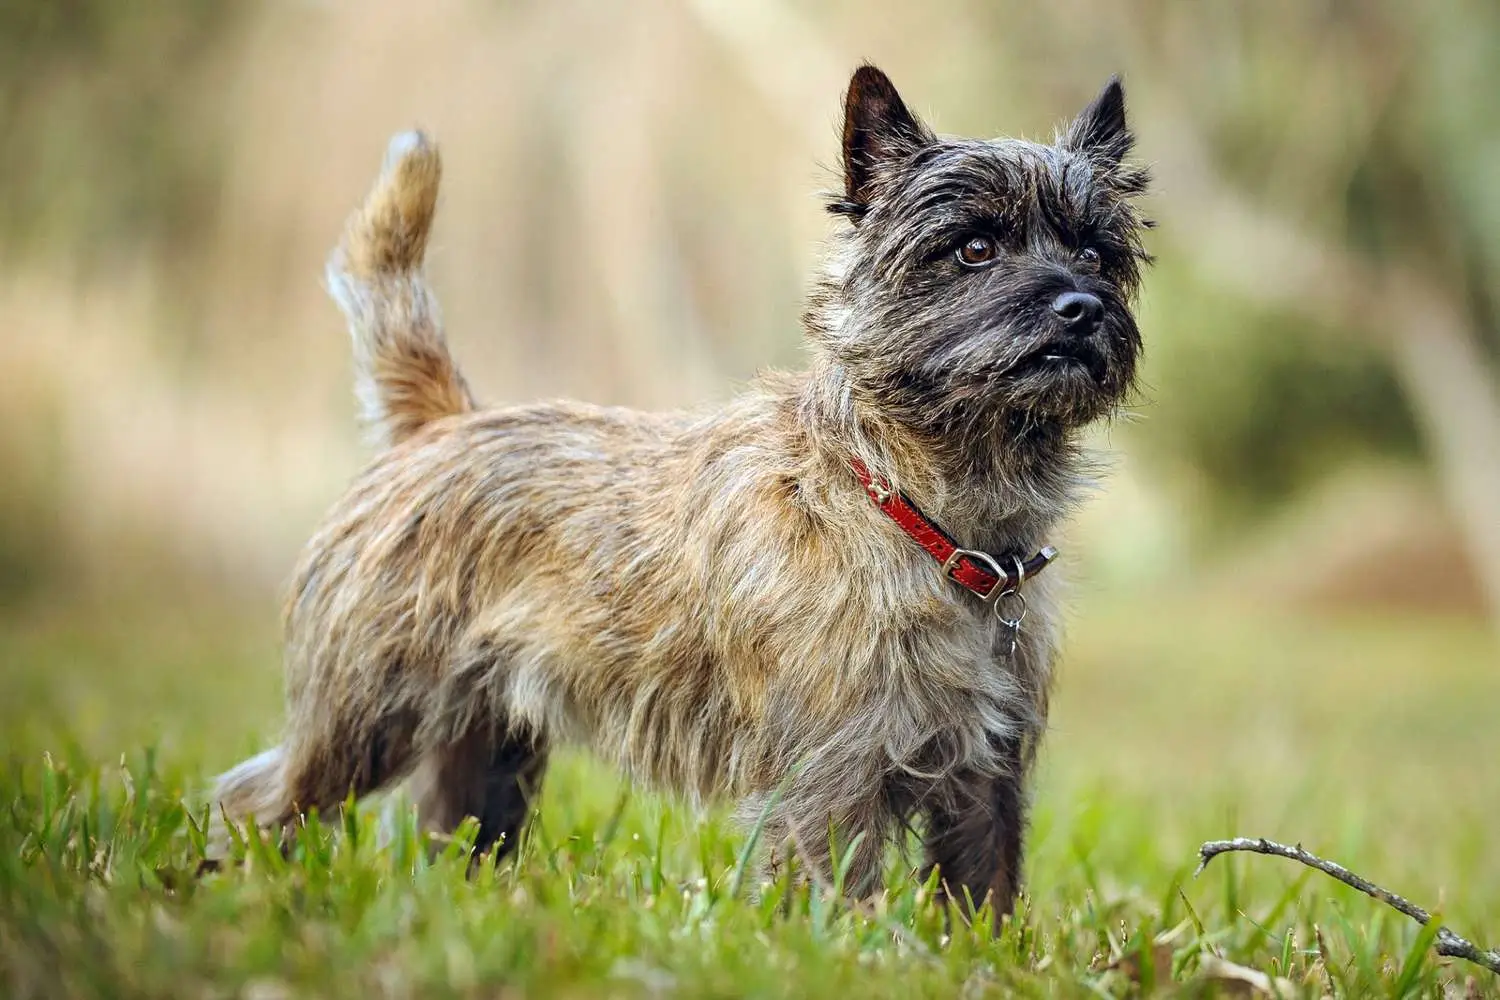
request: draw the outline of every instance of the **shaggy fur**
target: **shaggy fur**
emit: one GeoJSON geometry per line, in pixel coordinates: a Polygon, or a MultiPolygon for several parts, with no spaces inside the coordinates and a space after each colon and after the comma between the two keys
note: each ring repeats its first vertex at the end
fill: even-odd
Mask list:
{"type": "Polygon", "coordinates": [[[766,376],[716,412],[657,414],[563,402],[478,410],[451,360],[421,267],[440,177],[437,149],[420,134],[397,137],[382,175],[329,265],[329,287],[350,321],[364,412],[382,448],[308,543],[285,612],[288,720],[282,744],[223,775],[216,795],[229,815],[280,824],[412,776],[424,822],[439,829],[476,815],[484,846],[515,842],[553,746],[586,745],[639,781],[701,799],[731,796],[752,821],[765,812],[769,842],[796,850],[816,877],[831,878],[833,850],[850,852],[849,889],[873,889],[886,844],[916,822],[949,890],[1007,911],[1019,884],[1027,776],[1046,717],[1058,612],[1056,571],[1026,583],[1030,613],[1015,649],[989,606],[939,574],[937,564],[873,504],[849,468],[854,457],[889,480],[964,545],[1004,556],[1035,551],[1074,504],[1084,484],[1077,432],[1117,407],[1132,383],[1140,338],[1129,308],[1145,257],[1131,197],[1145,188],[1145,172],[1122,161],[1130,146],[1120,85],[1113,81],[1054,144],[937,138],[909,112],[884,74],[861,67],[845,99],[845,186],[829,208],[845,219],[807,313],[809,371],[766,376]],[[1097,329],[1070,329],[1051,303],[1067,290],[1091,292],[1104,306],[1097,329]],[[955,254],[978,234],[994,257],[973,267],[955,254]]]}

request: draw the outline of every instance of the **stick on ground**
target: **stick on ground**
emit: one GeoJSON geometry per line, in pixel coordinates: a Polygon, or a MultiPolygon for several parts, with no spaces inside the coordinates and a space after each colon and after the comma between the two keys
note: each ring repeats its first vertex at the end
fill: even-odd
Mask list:
{"type": "MultiPolygon", "coordinates": [[[[1300,845],[1288,846],[1264,839],[1250,838],[1235,838],[1230,840],[1212,841],[1203,844],[1199,850],[1200,861],[1194,876],[1200,874],[1211,860],[1222,853],[1241,851],[1288,858],[1319,871],[1386,904],[1423,925],[1428,924],[1432,917],[1426,910],[1335,863],[1318,857],[1304,850],[1300,845]]],[[[1445,927],[1439,927],[1435,941],[1435,950],[1442,956],[1461,958],[1500,974],[1500,951],[1481,948],[1445,927]]]]}

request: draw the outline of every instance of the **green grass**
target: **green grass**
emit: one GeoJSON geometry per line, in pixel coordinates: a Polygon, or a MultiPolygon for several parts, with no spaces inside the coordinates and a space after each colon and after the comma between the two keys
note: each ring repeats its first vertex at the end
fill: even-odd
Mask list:
{"type": "Polygon", "coordinates": [[[992,938],[988,913],[950,922],[894,856],[885,897],[854,908],[800,886],[746,879],[747,837],[716,811],[700,817],[672,799],[626,789],[610,772],[577,755],[554,766],[535,822],[516,859],[466,878],[462,838],[431,858],[400,808],[382,828],[380,804],[302,829],[288,860],[257,837],[234,845],[236,864],[200,878],[207,776],[259,747],[278,722],[280,677],[269,631],[186,606],[167,616],[61,612],[0,627],[0,995],[232,997],[954,996],[1220,994],[1203,970],[1214,955],[1288,980],[1291,996],[1436,996],[1473,974],[1475,995],[1500,996],[1500,978],[1434,956],[1418,926],[1351,891],[1279,859],[1231,855],[1192,879],[1197,843],[1239,833],[1302,843],[1435,910],[1456,931],[1482,943],[1500,941],[1500,726],[1500,658],[1476,625],[1441,621],[1289,619],[1164,597],[1084,610],[1072,632],[1038,791],[1024,913],[992,938]]]}

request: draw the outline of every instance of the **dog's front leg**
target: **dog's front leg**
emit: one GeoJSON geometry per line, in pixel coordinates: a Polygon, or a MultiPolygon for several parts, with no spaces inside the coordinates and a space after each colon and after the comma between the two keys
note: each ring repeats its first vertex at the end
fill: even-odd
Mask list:
{"type": "Polygon", "coordinates": [[[774,857],[796,856],[806,875],[816,885],[825,889],[837,887],[846,899],[864,899],[882,889],[883,863],[885,850],[898,819],[883,800],[856,805],[845,803],[834,805],[816,798],[791,797],[781,803],[766,828],[774,857]]]}
{"type": "Polygon", "coordinates": [[[997,916],[1011,913],[1020,886],[1026,804],[1023,775],[1018,772],[1000,776],[975,776],[954,783],[953,790],[928,811],[925,844],[928,874],[936,866],[943,895],[961,906],[979,908],[988,898],[997,916]]]}

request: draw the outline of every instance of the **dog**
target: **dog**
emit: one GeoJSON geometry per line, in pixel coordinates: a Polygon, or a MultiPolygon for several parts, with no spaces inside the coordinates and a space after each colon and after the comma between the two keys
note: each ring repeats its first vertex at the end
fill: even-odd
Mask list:
{"type": "Polygon", "coordinates": [[[1080,432],[1129,400],[1142,342],[1131,307],[1149,258],[1136,197],[1147,189],[1148,171],[1132,162],[1122,86],[1114,79],[1052,143],[939,137],[910,112],[887,75],[867,64],[854,73],[845,96],[841,186],[827,206],[840,221],[805,314],[808,370],[765,374],[722,409],[656,414],[568,401],[481,408],[451,358],[423,262],[442,173],[437,147],[420,132],[394,138],[382,172],[327,266],[327,284],[352,330],[359,400],[379,450],[305,547],[285,606],[286,729],[279,745],[222,775],[215,796],[227,817],[281,825],[410,778],[423,826],[440,831],[477,817],[480,849],[504,852],[516,843],[554,747],[586,746],[636,781],[699,801],[731,799],[773,848],[795,853],[810,876],[864,895],[879,887],[887,845],[916,828],[946,896],[1008,913],[1019,889],[1030,772],[1046,722],[1062,592],[1047,543],[1090,485],[1080,432]]]}

